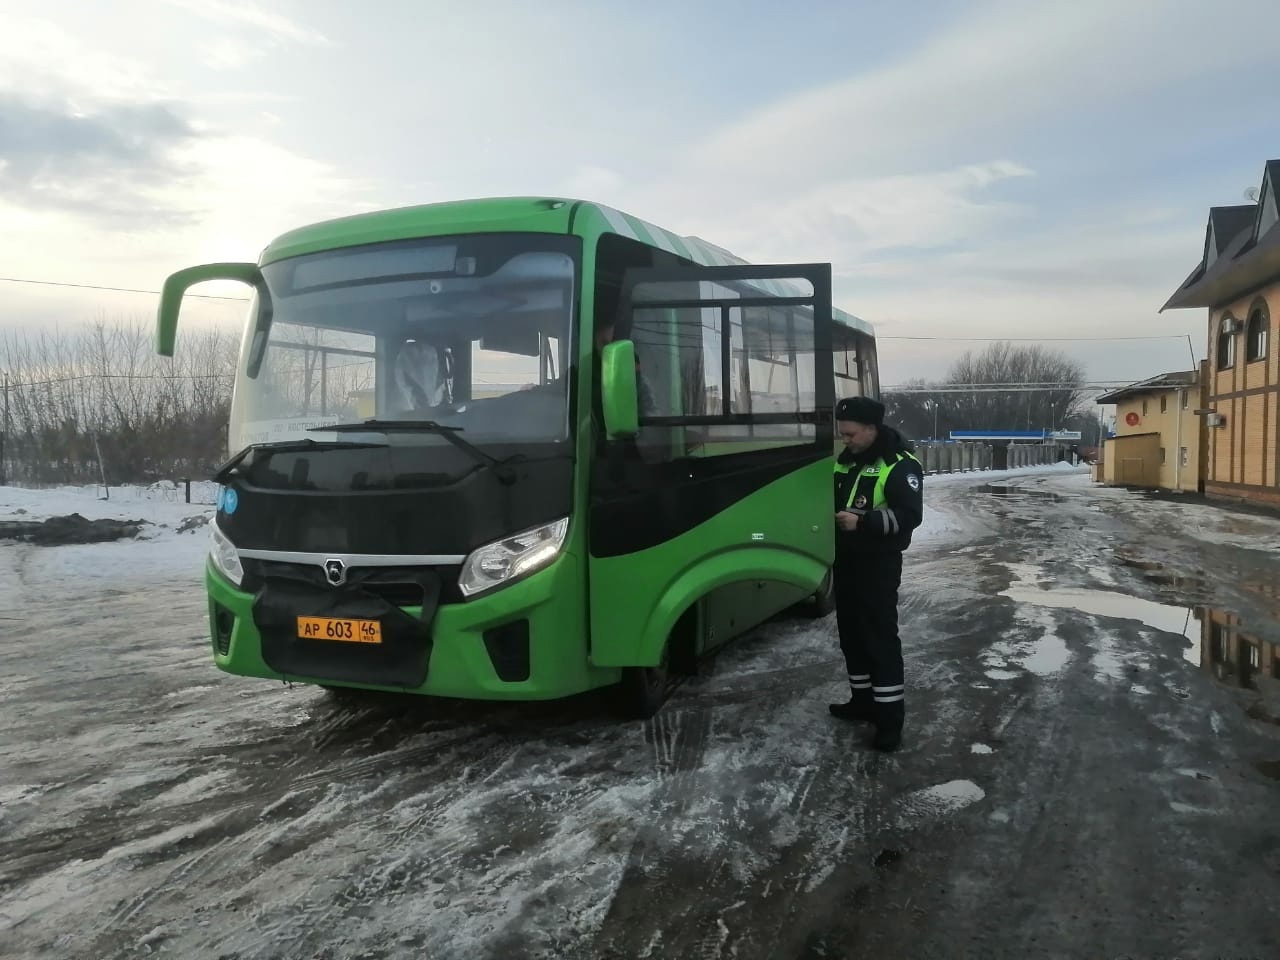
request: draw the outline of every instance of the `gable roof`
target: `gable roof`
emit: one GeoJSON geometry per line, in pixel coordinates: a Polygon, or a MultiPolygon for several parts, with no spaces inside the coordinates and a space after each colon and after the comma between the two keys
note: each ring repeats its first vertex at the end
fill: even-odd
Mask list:
{"type": "Polygon", "coordinates": [[[1098,397],[1095,402],[1100,405],[1105,404],[1114,404],[1123,399],[1148,394],[1154,394],[1169,390],[1195,385],[1197,381],[1197,370],[1166,373],[1127,385],[1098,397]]]}
{"type": "Polygon", "coordinates": [[[1232,241],[1246,228],[1252,228],[1256,221],[1259,205],[1255,203],[1210,208],[1208,224],[1206,230],[1206,253],[1209,263],[1223,254],[1232,241]],[[1207,242],[1211,239],[1215,241],[1213,249],[1209,249],[1207,242]]]}
{"type": "Polygon", "coordinates": [[[1275,187],[1280,181],[1280,160],[1269,160],[1264,167],[1260,202],[1240,205],[1211,208],[1206,228],[1205,242],[1201,260],[1160,310],[1194,307],[1213,307],[1238,298],[1280,277],[1280,222],[1273,222],[1260,231],[1267,205],[1276,203],[1275,187]]]}

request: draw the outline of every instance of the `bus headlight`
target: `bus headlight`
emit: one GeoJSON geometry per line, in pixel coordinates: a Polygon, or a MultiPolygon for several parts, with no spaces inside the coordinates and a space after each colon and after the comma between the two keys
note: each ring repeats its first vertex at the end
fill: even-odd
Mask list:
{"type": "Polygon", "coordinates": [[[464,596],[470,597],[546,566],[560,553],[567,532],[568,522],[566,518],[481,547],[472,552],[464,562],[459,578],[459,585],[464,596]]]}
{"type": "Polygon", "coordinates": [[[239,586],[244,578],[244,571],[235,547],[229,539],[220,530],[216,522],[210,523],[211,531],[210,557],[217,570],[234,585],[239,586]]]}

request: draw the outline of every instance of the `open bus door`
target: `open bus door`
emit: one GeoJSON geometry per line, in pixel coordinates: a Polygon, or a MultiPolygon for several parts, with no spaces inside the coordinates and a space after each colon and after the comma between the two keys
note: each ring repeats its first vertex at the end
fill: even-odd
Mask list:
{"type": "Polygon", "coordinates": [[[650,715],[663,700],[669,659],[696,656],[824,587],[834,551],[831,475],[834,394],[831,343],[831,269],[829,264],[745,265],[633,270],[625,276],[614,342],[604,348],[601,364],[602,425],[592,466],[589,548],[591,656],[594,665],[624,667],[623,688],[635,714],[650,715]]]}

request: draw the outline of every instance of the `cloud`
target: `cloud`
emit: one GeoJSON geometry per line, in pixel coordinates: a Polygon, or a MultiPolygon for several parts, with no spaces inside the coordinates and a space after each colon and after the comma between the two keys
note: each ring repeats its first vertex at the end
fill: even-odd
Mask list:
{"type": "Polygon", "coordinates": [[[837,272],[850,270],[874,255],[914,256],[980,240],[996,228],[1030,218],[1032,212],[1024,205],[994,200],[985,194],[991,188],[1010,180],[1034,176],[1032,170],[1011,161],[998,160],[937,171],[821,182],[778,199],[764,197],[744,199],[733,214],[719,214],[717,229],[725,244],[749,259],[831,259],[837,264],[837,272]]]}
{"type": "MultiPolygon", "coordinates": [[[[331,166],[247,133],[244,108],[286,99],[272,95],[180,97],[168,90],[155,69],[134,60],[105,53],[46,20],[12,20],[0,34],[0,224],[0,258],[9,276],[154,289],[169,271],[203,261],[253,259],[270,237],[302,222],[355,212],[370,203],[371,185],[340,174],[331,166]]],[[[151,297],[87,292],[78,300],[65,291],[41,287],[16,295],[8,289],[0,310],[0,326],[31,316],[67,295],[68,307],[94,296],[141,304],[143,311],[154,309],[151,297]]]]}
{"type": "MultiPolygon", "coordinates": [[[[1062,193],[1054,178],[1072,175],[1064,160],[1065,151],[1097,168],[1110,161],[1098,138],[1114,135],[1131,164],[1159,119],[1145,120],[1160,104],[1192,109],[1170,90],[1202,89],[1207,76],[1232,84],[1233,64],[1275,53],[1275,41],[1264,31],[1240,31],[1250,12],[1270,9],[1264,0],[1246,0],[1235,17],[1187,0],[1137,0],[1119,5],[1110,0],[1048,5],[996,0],[983,4],[881,64],[799,93],[751,106],[719,127],[697,131],[691,143],[626,194],[638,213],[690,224],[686,232],[711,232],[741,221],[744,208],[760,214],[758,237],[802,228],[782,222],[769,208],[818,217],[804,228],[831,248],[850,249],[850,233],[872,222],[889,231],[885,245],[901,240],[927,251],[936,247],[935,217],[964,224],[963,240],[980,243],[984,231],[1006,230],[1017,216],[1028,224],[1062,193]],[[1037,170],[1040,194],[1021,189],[1022,208],[1007,204],[1006,188],[1029,167],[1037,170]],[[934,214],[918,219],[876,213],[908,212],[911,195],[927,198],[934,214]],[[1228,61],[1203,55],[1217,42],[1233,53],[1228,61]],[[1134,50],[1160,50],[1160,56],[1135,56],[1134,50]]],[[[1095,191],[1085,203],[1112,202],[1095,191]]]]}
{"type": "Polygon", "coordinates": [[[31,208],[79,212],[97,220],[170,221],[185,219],[187,212],[181,209],[157,209],[148,200],[154,190],[190,175],[190,168],[175,161],[171,151],[196,137],[193,127],[169,106],[157,103],[99,104],[87,112],[63,103],[37,103],[0,91],[0,192],[12,203],[31,208]]]}
{"type": "Polygon", "coordinates": [[[228,0],[163,0],[168,4],[182,9],[202,18],[230,27],[250,28],[255,32],[267,34],[275,38],[310,45],[330,45],[331,41],[321,33],[275,12],[266,10],[253,3],[228,0]]]}
{"type": "Polygon", "coordinates": [[[5,20],[0,33],[0,90],[38,91],[43,98],[65,98],[86,97],[97,100],[158,98],[164,95],[164,88],[148,67],[136,60],[88,47],[61,26],[44,19],[15,17],[5,20]]]}
{"type": "Polygon", "coordinates": [[[177,206],[198,199],[200,206],[200,255],[206,259],[253,259],[265,243],[275,235],[306,222],[355,213],[366,208],[374,184],[339,173],[331,164],[303,156],[259,138],[231,134],[213,135],[201,141],[187,143],[174,153],[178,161],[199,171],[193,184],[175,184],[166,195],[177,206]]]}
{"type": "Polygon", "coordinates": [[[202,59],[205,64],[215,70],[235,70],[243,67],[253,60],[258,59],[265,55],[266,51],[256,46],[226,37],[208,42],[202,46],[202,59]]]}
{"type": "MultiPolygon", "coordinates": [[[[1108,0],[1048,5],[998,0],[976,7],[970,15],[883,66],[757,108],[702,139],[686,158],[680,173],[728,178],[736,185],[767,182],[777,189],[785,179],[831,178],[857,171],[862,175],[893,170],[909,172],[938,165],[938,149],[966,159],[1005,152],[1009,137],[1022,141],[1032,129],[1051,137],[1065,113],[1076,111],[1095,116],[1124,111],[1150,93],[1195,76],[1230,69],[1254,55],[1274,55],[1276,45],[1266,32],[1240,29],[1247,16],[1227,17],[1221,9],[1181,0],[1135,0],[1120,5],[1108,0]],[[1217,48],[1232,50],[1231,57],[1218,63],[1204,52],[1217,48]],[[1161,51],[1156,56],[1136,56],[1138,50],[1161,51]]],[[[1271,9],[1265,0],[1237,5],[1264,15],[1271,9]]]]}

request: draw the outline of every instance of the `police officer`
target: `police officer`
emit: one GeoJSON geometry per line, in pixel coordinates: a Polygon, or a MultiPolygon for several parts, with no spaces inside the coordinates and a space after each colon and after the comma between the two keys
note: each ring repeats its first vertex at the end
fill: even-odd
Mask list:
{"type": "Polygon", "coordinates": [[[841,648],[846,661],[851,694],[849,702],[829,705],[830,712],[839,718],[875,723],[874,747],[890,752],[900,745],[905,709],[904,667],[897,618],[898,593],[902,568],[902,552],[909,546],[913,530],[922,522],[923,471],[909,444],[896,430],[883,424],[885,406],[870,397],[840,399],[836,407],[837,429],[845,448],[835,464],[836,550],[834,585],[841,648]]]}

